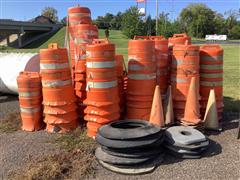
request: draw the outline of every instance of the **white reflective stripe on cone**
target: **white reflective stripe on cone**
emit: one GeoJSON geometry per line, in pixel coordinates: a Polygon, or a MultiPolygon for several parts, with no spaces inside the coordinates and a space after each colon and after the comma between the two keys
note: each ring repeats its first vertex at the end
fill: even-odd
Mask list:
{"type": "Polygon", "coordinates": [[[62,81],[64,80],[59,80],[57,81],[42,81],[42,86],[45,87],[56,87],[68,85],[72,83],[72,80],[68,80],[62,81]]]}
{"type": "Polygon", "coordinates": [[[222,86],[223,85],[223,81],[217,81],[213,82],[207,81],[200,81],[200,85],[205,86],[213,87],[216,86],[222,86]]]}
{"type": "Polygon", "coordinates": [[[19,92],[19,97],[28,97],[40,95],[40,92],[19,92]]]}
{"type": "Polygon", "coordinates": [[[115,81],[103,82],[87,82],[87,88],[85,89],[89,90],[89,88],[97,88],[102,89],[116,87],[118,85],[117,80],[113,80],[115,81]]]}
{"type": "MultiPolygon", "coordinates": [[[[89,13],[69,13],[68,16],[71,17],[91,17],[91,14],[89,13]]],[[[71,20],[70,23],[72,22],[71,20]]],[[[75,21],[74,20],[74,22],[75,22],[75,21]]]]}
{"type": "Polygon", "coordinates": [[[200,65],[200,69],[209,70],[222,70],[223,69],[223,65],[222,64],[219,64],[215,65],[200,65]]]}
{"type": "Polygon", "coordinates": [[[223,78],[223,73],[212,73],[214,74],[208,73],[200,73],[200,77],[207,78],[223,78]]]}
{"type": "Polygon", "coordinates": [[[107,61],[105,62],[87,62],[86,64],[87,68],[114,68],[116,65],[115,61],[107,61]]]}
{"type": "Polygon", "coordinates": [[[141,80],[146,80],[155,79],[156,78],[156,74],[155,73],[153,74],[128,74],[128,78],[132,79],[141,80]]]}
{"type": "Polygon", "coordinates": [[[191,78],[190,79],[188,78],[181,78],[171,77],[171,81],[174,82],[181,83],[185,83],[190,82],[191,78]]]}
{"type": "Polygon", "coordinates": [[[69,68],[69,63],[58,63],[46,64],[40,63],[40,68],[41,70],[50,69],[60,69],[69,68]]]}
{"type": "Polygon", "coordinates": [[[200,60],[203,61],[223,61],[223,56],[221,55],[217,56],[200,56],[200,60]]]}
{"type": "Polygon", "coordinates": [[[20,107],[20,111],[23,113],[30,113],[28,114],[39,112],[40,110],[40,108],[24,108],[20,107]]]}

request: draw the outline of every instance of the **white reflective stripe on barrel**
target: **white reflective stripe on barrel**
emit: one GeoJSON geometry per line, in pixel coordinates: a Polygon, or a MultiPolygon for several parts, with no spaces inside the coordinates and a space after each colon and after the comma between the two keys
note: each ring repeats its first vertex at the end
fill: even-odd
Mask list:
{"type": "Polygon", "coordinates": [[[101,82],[87,82],[87,90],[90,88],[97,88],[102,89],[116,87],[118,85],[117,80],[113,80],[115,81],[101,82]]]}
{"type": "Polygon", "coordinates": [[[23,113],[30,113],[28,114],[39,112],[40,110],[40,108],[24,108],[20,107],[20,111],[23,113]]]}
{"type": "Polygon", "coordinates": [[[223,69],[223,65],[222,64],[219,64],[215,65],[200,65],[200,69],[209,70],[222,70],[223,69]]]}
{"type": "MultiPolygon", "coordinates": [[[[67,15],[70,17],[91,17],[91,14],[89,13],[71,13],[67,15]]],[[[70,23],[72,22],[71,20],[70,23]]]]}
{"type": "Polygon", "coordinates": [[[116,65],[115,61],[107,61],[105,62],[87,62],[86,64],[87,68],[114,68],[116,65]]]}
{"type": "Polygon", "coordinates": [[[40,92],[19,92],[19,97],[29,97],[36,96],[40,95],[40,92]]]}
{"type": "Polygon", "coordinates": [[[50,69],[60,69],[69,68],[69,63],[56,63],[46,64],[40,63],[40,68],[41,70],[50,69]]]}
{"type": "Polygon", "coordinates": [[[214,74],[208,73],[200,73],[200,77],[207,78],[223,78],[223,73],[212,73],[214,74]]]}
{"type": "Polygon", "coordinates": [[[174,59],[173,61],[172,59],[172,64],[177,65],[198,65],[197,61],[191,60],[184,60],[186,61],[178,59],[174,59]]]}
{"type": "Polygon", "coordinates": [[[128,67],[129,70],[134,70],[132,71],[141,70],[154,70],[156,69],[152,66],[146,66],[148,65],[145,66],[143,65],[129,64],[128,67]]]}
{"type": "Polygon", "coordinates": [[[90,43],[93,41],[91,39],[79,38],[74,38],[74,44],[77,45],[83,43],[90,43]]]}
{"type": "Polygon", "coordinates": [[[223,85],[223,81],[217,81],[213,82],[207,81],[200,81],[200,85],[205,86],[213,87],[216,86],[222,86],[223,85]]]}
{"type": "Polygon", "coordinates": [[[153,74],[128,74],[128,78],[132,79],[141,80],[146,80],[155,79],[156,78],[156,74],[155,73],[153,74]]]}
{"type": "Polygon", "coordinates": [[[98,32],[97,32],[94,30],[82,30],[84,31],[80,30],[79,31],[78,30],[79,34],[83,34],[91,36],[98,36],[98,32]]]}
{"type": "Polygon", "coordinates": [[[200,60],[203,61],[223,61],[223,56],[221,55],[217,56],[200,56],[200,60]]]}
{"type": "Polygon", "coordinates": [[[42,86],[45,87],[56,87],[68,85],[72,83],[72,80],[68,80],[62,81],[64,80],[59,80],[57,81],[42,81],[42,86]]]}
{"type": "MultiPolygon", "coordinates": [[[[143,58],[137,58],[137,56],[133,55],[129,55],[128,57],[128,61],[142,61],[143,58]]],[[[155,61],[155,57],[153,54],[152,58],[147,59],[145,60],[150,62],[152,61],[153,63],[155,61]]]]}
{"type": "Polygon", "coordinates": [[[86,54],[88,58],[92,58],[96,57],[103,56],[107,58],[109,58],[115,55],[114,51],[108,50],[110,51],[104,50],[106,51],[92,51],[94,52],[90,51],[86,51],[86,54]]]}

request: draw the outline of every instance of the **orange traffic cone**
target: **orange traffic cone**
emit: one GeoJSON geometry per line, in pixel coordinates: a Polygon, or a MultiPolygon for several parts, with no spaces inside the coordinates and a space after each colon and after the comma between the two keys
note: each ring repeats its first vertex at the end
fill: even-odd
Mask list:
{"type": "Polygon", "coordinates": [[[160,92],[160,87],[157,85],[155,88],[155,90],[153,100],[150,116],[150,120],[149,118],[150,123],[154,124],[161,127],[164,127],[164,117],[162,105],[161,93],[160,92]]]}
{"type": "Polygon", "coordinates": [[[204,123],[205,129],[214,130],[221,130],[221,128],[219,126],[218,116],[217,109],[215,93],[214,89],[211,89],[210,92],[207,105],[205,114],[204,119],[204,123]]]}
{"type": "Polygon", "coordinates": [[[185,107],[184,116],[181,120],[181,123],[184,125],[196,125],[201,121],[200,116],[199,96],[198,85],[196,77],[192,77],[189,89],[186,103],[185,107]]]}
{"type": "Polygon", "coordinates": [[[164,106],[164,113],[165,121],[165,125],[170,125],[174,123],[174,114],[173,109],[172,94],[171,86],[169,86],[167,92],[165,101],[164,106]]]}

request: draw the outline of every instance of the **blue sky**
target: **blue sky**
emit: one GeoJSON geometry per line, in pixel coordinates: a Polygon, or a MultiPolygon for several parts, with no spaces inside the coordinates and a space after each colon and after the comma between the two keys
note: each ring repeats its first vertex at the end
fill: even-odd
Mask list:
{"type": "MultiPolygon", "coordinates": [[[[135,0],[0,0],[0,18],[3,18],[19,20],[27,20],[40,14],[42,9],[46,6],[50,6],[56,8],[58,12],[59,19],[63,18],[67,12],[67,8],[79,4],[82,6],[86,6],[90,8],[92,13],[92,17],[95,18],[100,15],[103,15],[108,12],[115,14],[119,11],[123,11],[131,6],[136,5],[135,0]]],[[[240,9],[240,0],[197,0],[193,1],[189,0],[159,0],[159,12],[164,11],[170,13],[170,18],[176,18],[180,11],[190,3],[200,3],[198,2],[204,3],[211,8],[216,11],[223,13],[230,9],[240,9]]],[[[147,0],[147,13],[155,16],[156,11],[155,10],[155,0],[147,0]]]]}

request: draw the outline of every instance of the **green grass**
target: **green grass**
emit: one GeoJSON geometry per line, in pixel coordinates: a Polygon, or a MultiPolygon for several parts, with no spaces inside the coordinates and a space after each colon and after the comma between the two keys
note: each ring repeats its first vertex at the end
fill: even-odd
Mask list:
{"type": "MultiPolygon", "coordinates": [[[[222,46],[224,50],[224,87],[225,105],[225,109],[228,110],[235,111],[239,111],[240,107],[240,91],[239,93],[240,85],[239,75],[240,73],[240,53],[239,55],[240,47],[237,45],[222,45],[222,46]]],[[[26,48],[25,49],[15,50],[8,48],[5,49],[0,51],[4,51],[11,50],[9,51],[32,52],[37,52],[42,48],[47,48],[48,44],[54,42],[56,42],[62,46],[64,45],[65,29],[66,28],[63,28],[60,30],[49,39],[46,42],[46,39],[41,42],[37,42],[33,43],[26,48]]],[[[117,54],[122,54],[124,55],[125,63],[127,60],[127,55],[128,39],[121,32],[121,31],[114,30],[110,30],[110,41],[114,43],[116,46],[116,50],[117,54]]],[[[99,30],[99,38],[103,38],[105,37],[104,32],[104,30],[99,30]]],[[[193,41],[203,41],[203,39],[199,39],[193,38],[192,37],[193,41]]],[[[236,41],[234,42],[238,41],[240,40],[234,40],[236,41]]]]}

